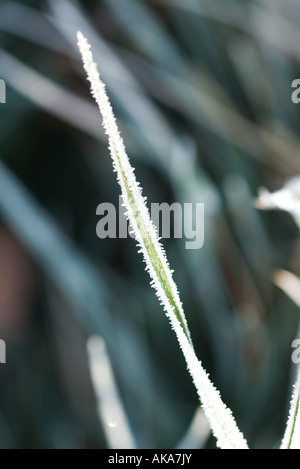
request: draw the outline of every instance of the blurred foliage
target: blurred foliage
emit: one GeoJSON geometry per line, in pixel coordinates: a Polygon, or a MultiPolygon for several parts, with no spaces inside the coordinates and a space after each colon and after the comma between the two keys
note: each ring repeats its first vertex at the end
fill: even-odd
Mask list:
{"type": "MultiPolygon", "coordinates": [[[[7,365],[0,365],[0,447],[33,448],[106,448],[105,423],[98,418],[96,400],[88,368],[86,341],[90,334],[99,334],[105,339],[119,391],[134,436],[140,448],[173,448],[182,439],[199,404],[175,338],[149,284],[141,258],[132,239],[98,239],[96,235],[96,206],[102,202],[118,203],[119,192],[98,113],[90,96],[75,40],[78,28],[88,37],[109,92],[130,157],[149,202],[205,202],[205,246],[197,251],[185,250],[184,239],[163,240],[177,282],[198,355],[229,406],[252,448],[277,448],[283,435],[295,370],[291,360],[291,343],[298,335],[298,308],[273,282],[274,269],[282,268],[300,275],[299,231],[289,216],[279,212],[257,212],[252,203],[261,185],[275,191],[286,178],[299,174],[299,109],[291,100],[291,82],[299,76],[300,5],[294,0],[280,2],[245,0],[99,0],[84,1],[56,0],[0,1],[0,77],[7,83],[7,104],[0,104],[0,337],[7,342],[7,365]]],[[[213,437],[204,444],[206,448],[215,448],[213,437]]]]}

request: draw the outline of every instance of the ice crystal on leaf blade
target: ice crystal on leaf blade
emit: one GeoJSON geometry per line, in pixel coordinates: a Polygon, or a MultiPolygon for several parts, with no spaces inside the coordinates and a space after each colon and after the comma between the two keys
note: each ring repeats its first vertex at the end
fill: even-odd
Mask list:
{"type": "Polygon", "coordinates": [[[126,152],[124,144],[119,132],[114,114],[103,83],[101,80],[88,43],[82,33],[78,32],[78,46],[82,56],[84,67],[91,85],[91,91],[102,115],[104,129],[108,137],[109,147],[113,163],[122,192],[123,201],[126,209],[126,213],[145,261],[147,270],[151,278],[151,285],[156,291],[158,297],[175,332],[187,364],[188,369],[192,377],[205,413],[215,436],[219,447],[223,449],[248,449],[247,443],[238,428],[230,410],[224,404],[218,391],[211,382],[201,363],[196,356],[181,302],[165,253],[159,241],[157,231],[152,222],[145,201],[126,152]]]}
{"type": "Polygon", "coordinates": [[[300,449],[300,370],[298,370],[298,376],[293,392],[290,408],[289,416],[285,433],[284,437],[282,441],[281,449],[300,449]]]}

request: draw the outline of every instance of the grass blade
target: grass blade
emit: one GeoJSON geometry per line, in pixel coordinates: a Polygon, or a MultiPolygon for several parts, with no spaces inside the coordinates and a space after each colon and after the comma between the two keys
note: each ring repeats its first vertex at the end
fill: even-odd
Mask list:
{"type": "Polygon", "coordinates": [[[294,389],[291,402],[289,416],[287,423],[286,431],[282,442],[281,449],[300,449],[300,414],[299,410],[300,402],[300,374],[298,371],[298,376],[295,386],[294,384],[294,389]]]}
{"type": "Polygon", "coordinates": [[[157,295],[164,307],[167,316],[175,332],[201,401],[205,413],[209,421],[219,446],[224,449],[247,449],[247,444],[236,424],[231,412],[225,405],[221,399],[219,392],[211,382],[201,363],[196,356],[179,296],[167,259],[158,238],[157,233],[153,225],[142,194],[141,189],[136,179],[117,126],[113,111],[106,93],[104,84],[101,80],[88,43],[84,36],[79,31],[78,36],[78,45],[82,56],[84,67],[91,85],[92,93],[99,107],[103,120],[103,126],[108,137],[110,150],[114,166],[122,192],[123,199],[128,218],[144,257],[151,280],[151,284],[155,289],[157,295]]]}

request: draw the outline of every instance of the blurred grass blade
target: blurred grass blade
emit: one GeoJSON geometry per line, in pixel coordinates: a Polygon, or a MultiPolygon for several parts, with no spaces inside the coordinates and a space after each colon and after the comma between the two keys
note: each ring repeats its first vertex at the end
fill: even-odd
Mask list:
{"type": "Polygon", "coordinates": [[[109,295],[101,286],[104,282],[99,273],[80,252],[78,252],[73,244],[59,229],[51,218],[9,171],[0,160],[0,212],[3,219],[13,231],[52,280],[73,303],[77,304],[76,311],[79,307],[86,309],[86,291],[93,292],[93,284],[100,282],[90,300],[91,307],[101,307],[103,315],[102,319],[103,333],[109,336],[112,330],[106,304],[109,295]]]}
{"type": "Polygon", "coordinates": [[[113,11],[115,16],[126,30],[127,34],[132,38],[133,43],[143,50],[153,61],[163,69],[172,71],[176,71],[181,74],[187,69],[186,63],[182,56],[181,52],[176,43],[167,30],[147,4],[138,0],[127,0],[126,3],[122,0],[105,0],[106,5],[113,11]]]}
{"type": "Polygon", "coordinates": [[[47,15],[42,15],[36,10],[23,4],[11,0],[7,1],[3,0],[0,5],[0,30],[32,42],[46,48],[59,54],[64,53],[70,55],[73,51],[67,46],[67,42],[63,43],[60,37],[55,34],[56,30],[46,16],[47,15]]]}
{"type": "Polygon", "coordinates": [[[282,269],[278,269],[274,274],[273,280],[275,285],[276,285],[284,291],[286,295],[290,297],[300,309],[300,282],[299,278],[290,272],[282,269]]]}
{"type": "Polygon", "coordinates": [[[43,109],[81,130],[98,139],[103,138],[104,134],[97,129],[96,121],[97,119],[95,111],[89,103],[82,98],[50,80],[23,63],[12,55],[0,49],[0,64],[1,76],[7,83],[24,96],[43,109]],[[78,118],[78,109],[80,109],[84,118],[78,118]]]}
{"type": "Polygon", "coordinates": [[[176,449],[200,449],[204,447],[206,442],[210,435],[211,431],[202,409],[198,407],[195,412],[193,416],[192,420],[186,432],[178,444],[177,443],[176,449]]]}
{"type": "MultiPolygon", "coordinates": [[[[300,31],[299,26],[281,16],[278,19],[277,25],[268,10],[265,2],[263,7],[253,2],[249,3],[241,2],[237,0],[227,0],[225,9],[223,0],[206,1],[200,2],[193,0],[166,0],[169,7],[223,24],[231,28],[236,28],[246,33],[259,43],[263,41],[279,49],[288,55],[293,55],[296,59],[300,59],[300,52],[297,46],[299,41],[300,31]],[[281,34],[278,34],[278,27],[280,28],[281,34]]],[[[151,0],[152,4],[162,5],[162,0],[151,0]]]]}
{"type": "Polygon", "coordinates": [[[107,353],[104,341],[100,336],[92,336],[88,339],[87,348],[90,371],[94,388],[98,402],[98,411],[110,449],[135,449],[136,447],[122,404],[117,388],[112,368],[109,357],[107,353]]]}
{"type": "MultiPolygon", "coordinates": [[[[129,391],[128,400],[134,400],[135,409],[140,413],[139,418],[149,421],[151,417],[151,410],[141,404],[152,387],[148,367],[148,359],[144,344],[131,322],[116,319],[116,315],[127,316],[123,311],[124,305],[119,302],[116,295],[116,282],[112,287],[84,254],[80,252],[69,238],[62,233],[54,221],[25,188],[0,160],[0,213],[1,217],[25,247],[42,270],[59,291],[61,291],[86,331],[100,334],[105,341],[107,349],[121,383],[129,391]],[[123,357],[132,365],[126,370],[122,369],[123,357]],[[132,389],[132,383],[136,381],[138,375],[141,381],[141,385],[132,389]]],[[[139,444],[143,444],[145,436],[140,432],[138,436],[139,444]]]]}

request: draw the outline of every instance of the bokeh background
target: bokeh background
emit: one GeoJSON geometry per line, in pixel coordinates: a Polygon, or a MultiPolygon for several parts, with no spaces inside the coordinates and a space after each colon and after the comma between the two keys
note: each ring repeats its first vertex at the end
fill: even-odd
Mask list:
{"type": "Polygon", "coordinates": [[[0,104],[0,338],[6,341],[8,363],[0,365],[0,448],[215,448],[215,442],[199,409],[198,399],[175,337],[149,283],[142,260],[132,239],[99,239],[96,235],[96,207],[102,202],[118,203],[119,191],[97,109],[90,95],[76,43],[76,32],[79,28],[89,39],[112,101],[126,146],[148,202],[205,202],[205,246],[198,250],[186,250],[184,238],[163,241],[179,289],[198,356],[227,403],[252,448],[278,448],[283,435],[295,373],[291,345],[298,335],[299,306],[273,278],[280,268],[297,276],[300,272],[299,230],[289,214],[277,211],[258,211],[253,202],[261,186],[277,191],[288,177],[299,175],[299,107],[291,102],[291,82],[300,76],[300,3],[296,0],[96,0],[84,1],[58,0],[0,1],[0,76],[7,84],[6,104],[0,104]]]}

